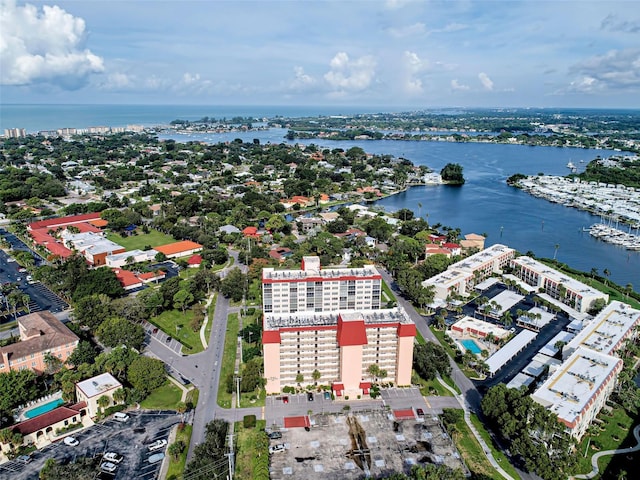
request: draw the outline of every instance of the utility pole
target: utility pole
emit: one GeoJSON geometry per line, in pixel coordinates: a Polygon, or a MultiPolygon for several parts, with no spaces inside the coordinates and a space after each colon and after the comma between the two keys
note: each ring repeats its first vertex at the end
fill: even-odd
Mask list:
{"type": "Polygon", "coordinates": [[[233,480],[234,470],[235,466],[234,465],[234,455],[235,457],[234,448],[234,444],[233,439],[234,435],[232,431],[229,434],[229,444],[230,452],[225,455],[228,457],[228,465],[229,473],[228,478],[229,480],[233,480]]]}
{"type": "Polygon", "coordinates": [[[237,408],[240,408],[240,386],[241,376],[237,375],[235,379],[236,381],[236,404],[237,408]]]}

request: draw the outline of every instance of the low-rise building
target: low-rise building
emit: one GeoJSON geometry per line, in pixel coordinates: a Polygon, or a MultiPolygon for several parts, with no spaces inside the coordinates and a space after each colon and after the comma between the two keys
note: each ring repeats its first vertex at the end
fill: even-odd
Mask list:
{"type": "Polygon", "coordinates": [[[51,355],[63,364],[78,346],[79,338],[49,311],[42,311],[33,313],[17,319],[20,341],[0,348],[0,373],[16,370],[31,370],[39,374],[44,373],[47,369],[47,363],[51,355]]]}
{"type": "Polygon", "coordinates": [[[155,247],[152,249],[164,254],[168,258],[176,258],[190,256],[203,250],[203,246],[195,242],[187,240],[186,240],[155,247]]]}
{"type": "Polygon", "coordinates": [[[595,301],[601,299],[608,302],[608,295],[566,275],[528,256],[520,256],[511,260],[511,265],[516,276],[526,283],[539,289],[544,289],[545,293],[567,305],[581,313],[587,312],[595,301]]]}
{"type": "Polygon", "coordinates": [[[114,392],[122,388],[122,384],[117,379],[107,372],[77,383],[76,386],[76,397],[79,402],[85,402],[87,407],[88,412],[91,417],[95,417],[101,409],[98,402],[101,397],[105,397],[109,400],[104,408],[117,404],[113,397],[114,392]]]}

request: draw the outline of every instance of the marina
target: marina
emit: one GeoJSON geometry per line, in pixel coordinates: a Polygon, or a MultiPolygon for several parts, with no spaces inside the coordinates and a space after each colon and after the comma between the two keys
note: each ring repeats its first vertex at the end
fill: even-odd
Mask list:
{"type": "Polygon", "coordinates": [[[603,223],[599,223],[591,226],[588,230],[591,235],[603,241],[624,247],[628,250],[640,251],[640,226],[635,227],[636,234],[632,233],[632,229],[629,225],[629,231],[625,232],[615,227],[603,223]]]}

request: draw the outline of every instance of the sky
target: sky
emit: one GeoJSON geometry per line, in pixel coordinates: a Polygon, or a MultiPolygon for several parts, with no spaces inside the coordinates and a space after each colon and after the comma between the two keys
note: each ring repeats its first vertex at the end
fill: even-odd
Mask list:
{"type": "Polygon", "coordinates": [[[0,103],[121,104],[286,105],[410,106],[416,109],[436,107],[538,107],[640,108],[640,1],[495,0],[491,1],[327,0],[230,0],[88,0],[32,2],[0,0],[0,103]]]}

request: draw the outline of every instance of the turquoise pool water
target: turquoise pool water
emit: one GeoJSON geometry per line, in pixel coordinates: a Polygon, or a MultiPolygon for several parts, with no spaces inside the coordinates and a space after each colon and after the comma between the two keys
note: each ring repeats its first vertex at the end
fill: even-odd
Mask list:
{"type": "Polygon", "coordinates": [[[30,419],[48,412],[52,410],[65,403],[62,399],[57,399],[47,403],[26,411],[24,415],[26,418],[30,419]]]}
{"type": "Polygon", "coordinates": [[[468,350],[475,354],[481,354],[482,350],[477,344],[474,340],[466,339],[460,341],[463,346],[468,350]]]}

